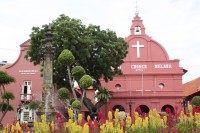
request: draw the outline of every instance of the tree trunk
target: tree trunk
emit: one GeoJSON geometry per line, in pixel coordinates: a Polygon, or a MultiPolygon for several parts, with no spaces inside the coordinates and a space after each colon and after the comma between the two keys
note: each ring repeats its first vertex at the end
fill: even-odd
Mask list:
{"type": "MultiPolygon", "coordinates": [[[[92,103],[91,99],[87,98],[87,94],[85,90],[81,88],[80,87],[81,91],[82,95],[83,96],[81,100],[83,99],[83,102],[86,107],[89,111],[89,112],[93,113],[92,109],[93,111],[93,108],[97,108],[95,109],[99,112],[100,107],[101,107],[107,102],[101,101],[99,101],[95,104],[92,103]]],[[[80,86],[79,81],[78,84],[80,86]]]]}
{"type": "Polygon", "coordinates": [[[98,102],[94,105],[89,98],[85,97],[84,96],[83,102],[84,104],[91,113],[92,111],[93,110],[91,109],[96,108],[97,111],[99,111],[99,109],[107,102],[98,101],[100,102],[98,102]]]}
{"type": "Polygon", "coordinates": [[[68,65],[67,68],[68,74],[70,86],[71,87],[74,98],[77,99],[77,96],[75,92],[74,86],[72,85],[72,81],[71,77],[70,68],[68,65]]]}
{"type": "Polygon", "coordinates": [[[92,112],[92,108],[95,107],[94,105],[89,98],[85,97],[84,96],[83,102],[84,104],[90,112],[92,112]]]}
{"type": "Polygon", "coordinates": [[[6,114],[8,110],[9,102],[8,98],[7,101],[7,106],[4,112],[2,110],[2,115],[0,119],[0,125],[2,125],[2,121],[6,114]]]}
{"type": "Polygon", "coordinates": [[[99,109],[107,102],[102,101],[98,101],[95,105],[96,108],[99,109]]]}
{"type": "MultiPolygon", "coordinates": [[[[4,85],[2,85],[3,91],[3,93],[1,89],[0,90],[1,98],[3,94],[4,91],[5,93],[5,89],[4,85]]],[[[4,103],[4,99],[2,99],[2,103],[4,103]]],[[[2,106],[1,106],[0,110],[4,107],[2,106]]]]}
{"type": "Polygon", "coordinates": [[[2,121],[5,116],[7,112],[7,110],[3,112],[2,111],[2,115],[0,119],[0,126],[2,123],[2,121]]]}

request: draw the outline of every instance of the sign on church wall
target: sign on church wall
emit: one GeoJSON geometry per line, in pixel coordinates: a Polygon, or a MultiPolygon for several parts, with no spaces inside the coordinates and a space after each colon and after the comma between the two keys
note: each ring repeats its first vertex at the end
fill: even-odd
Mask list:
{"type": "Polygon", "coordinates": [[[160,69],[169,69],[173,68],[172,65],[173,64],[168,63],[170,64],[165,63],[167,64],[160,63],[162,64],[155,64],[151,65],[147,64],[131,64],[131,66],[130,66],[132,70],[139,71],[143,71],[149,68],[160,69]]]}
{"type": "Polygon", "coordinates": [[[39,71],[37,70],[30,70],[26,69],[28,70],[19,70],[19,73],[22,74],[35,74],[39,71]]]}

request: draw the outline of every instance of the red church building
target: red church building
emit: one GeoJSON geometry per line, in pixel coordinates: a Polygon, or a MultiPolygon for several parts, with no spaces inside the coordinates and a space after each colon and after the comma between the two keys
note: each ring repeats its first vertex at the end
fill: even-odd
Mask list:
{"type": "Polygon", "coordinates": [[[156,108],[160,112],[165,110],[166,107],[170,108],[172,112],[179,111],[182,109],[183,94],[182,83],[182,77],[185,71],[182,67],[179,66],[179,59],[170,60],[167,52],[161,44],[154,40],[145,33],[145,28],[142,21],[137,13],[132,22],[130,30],[130,35],[124,40],[129,44],[128,53],[123,63],[120,67],[124,75],[119,75],[114,77],[113,81],[106,83],[102,80],[102,85],[115,93],[112,98],[106,105],[104,108],[106,113],[109,110],[113,110],[117,107],[122,106],[126,112],[133,112],[139,106],[144,113],[148,113],[150,109],[156,108]]]}
{"type": "MultiPolygon", "coordinates": [[[[154,40],[145,33],[145,28],[141,19],[137,14],[132,21],[132,24],[130,30],[130,35],[124,40],[129,44],[128,53],[123,63],[120,67],[124,75],[116,75],[113,80],[106,83],[102,80],[101,82],[103,86],[114,92],[113,97],[100,109],[106,113],[110,110],[114,110],[122,105],[124,111],[133,113],[138,106],[144,113],[148,113],[150,109],[155,108],[159,111],[164,111],[168,106],[173,112],[181,110],[182,106],[183,97],[184,97],[182,86],[182,77],[185,72],[183,68],[179,66],[179,59],[170,60],[168,55],[166,51],[163,46],[154,40]]],[[[30,120],[34,120],[35,116],[33,111],[31,111],[27,105],[31,100],[41,100],[42,94],[42,79],[40,76],[40,66],[34,66],[30,61],[23,59],[26,53],[30,44],[30,40],[29,40],[20,45],[20,53],[19,57],[15,63],[9,66],[5,69],[8,73],[16,78],[16,82],[6,86],[6,89],[14,92],[15,98],[11,103],[14,107],[14,111],[8,113],[4,119],[3,124],[8,122],[12,122],[15,117],[21,121],[26,122],[30,120]]],[[[88,90],[87,95],[90,95],[94,100],[94,90],[88,90]]],[[[88,110],[84,107],[82,109],[83,113],[87,114],[88,110]]]]}

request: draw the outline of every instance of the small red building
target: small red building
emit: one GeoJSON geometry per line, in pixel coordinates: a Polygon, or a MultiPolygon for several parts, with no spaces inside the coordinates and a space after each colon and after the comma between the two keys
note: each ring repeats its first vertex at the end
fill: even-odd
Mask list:
{"type": "MultiPolygon", "coordinates": [[[[183,68],[179,66],[179,59],[170,60],[168,55],[166,51],[163,46],[149,36],[145,34],[145,28],[140,17],[137,14],[132,21],[132,24],[130,30],[130,35],[124,40],[129,44],[128,53],[123,64],[119,67],[123,71],[123,75],[116,75],[113,80],[106,83],[102,79],[101,81],[102,85],[114,92],[113,97],[100,109],[106,113],[110,110],[114,110],[122,106],[125,111],[133,113],[137,107],[140,107],[143,112],[148,113],[150,109],[155,108],[159,111],[164,111],[168,106],[173,112],[181,110],[182,106],[183,96],[184,96],[182,86],[182,77],[185,72],[183,68]]],[[[29,110],[27,104],[32,100],[41,100],[42,94],[42,79],[40,76],[40,65],[35,66],[29,61],[24,58],[30,44],[30,40],[29,40],[20,45],[20,53],[19,57],[15,63],[5,69],[8,73],[16,78],[16,82],[6,86],[6,89],[14,92],[15,96],[15,100],[11,101],[11,103],[14,107],[15,110],[11,112],[8,112],[3,122],[3,124],[11,122],[15,119],[19,119],[22,121],[26,122],[30,120],[34,120],[35,116],[33,111],[29,110]]],[[[94,99],[94,90],[87,90],[87,95],[94,99]]],[[[83,106],[82,111],[88,114],[88,110],[83,106]]]]}

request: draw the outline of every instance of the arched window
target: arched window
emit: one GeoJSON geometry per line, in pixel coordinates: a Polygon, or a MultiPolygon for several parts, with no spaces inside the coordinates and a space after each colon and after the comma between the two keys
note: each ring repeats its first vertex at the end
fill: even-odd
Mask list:
{"type": "Polygon", "coordinates": [[[165,105],[161,108],[162,113],[163,112],[165,112],[169,113],[169,112],[173,114],[175,113],[174,107],[171,105],[167,104],[165,105]]]}
{"type": "Polygon", "coordinates": [[[140,105],[136,108],[136,112],[141,113],[149,113],[150,110],[148,106],[144,105],[140,105]]]}

